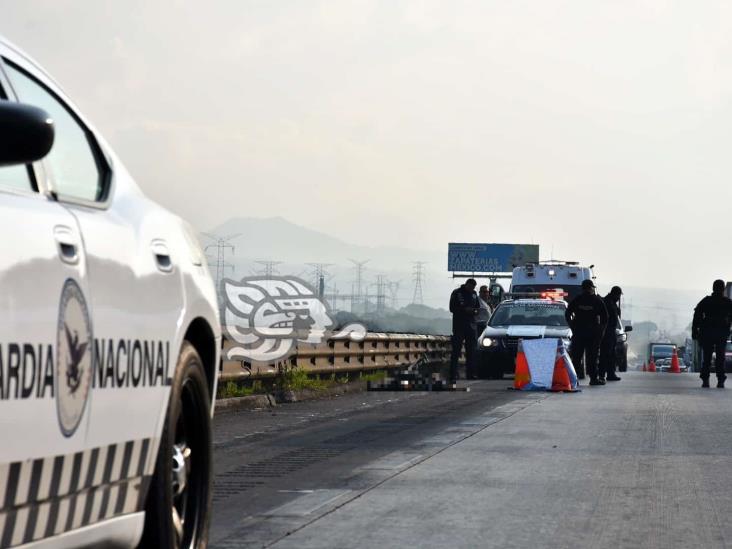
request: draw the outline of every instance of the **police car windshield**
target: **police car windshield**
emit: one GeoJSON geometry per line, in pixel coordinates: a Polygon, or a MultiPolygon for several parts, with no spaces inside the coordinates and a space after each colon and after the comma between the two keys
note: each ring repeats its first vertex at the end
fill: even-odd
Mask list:
{"type": "Polygon", "coordinates": [[[545,303],[504,303],[499,306],[489,321],[489,326],[512,326],[510,325],[548,326],[567,327],[565,316],[565,307],[558,303],[547,302],[545,303]]]}

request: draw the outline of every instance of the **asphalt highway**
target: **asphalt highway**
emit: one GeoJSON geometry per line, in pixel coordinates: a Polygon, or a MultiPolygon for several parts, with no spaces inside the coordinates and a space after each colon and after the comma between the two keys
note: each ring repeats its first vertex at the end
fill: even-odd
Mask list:
{"type": "Polygon", "coordinates": [[[732,389],[701,389],[698,378],[691,374],[658,374],[627,372],[621,382],[602,387],[586,387],[578,394],[525,393],[506,390],[511,381],[472,381],[468,393],[358,393],[327,400],[288,404],[265,410],[225,413],[215,419],[216,486],[210,546],[215,547],[340,548],[393,547],[724,547],[732,545],[732,523],[726,518],[732,502],[732,389]]]}

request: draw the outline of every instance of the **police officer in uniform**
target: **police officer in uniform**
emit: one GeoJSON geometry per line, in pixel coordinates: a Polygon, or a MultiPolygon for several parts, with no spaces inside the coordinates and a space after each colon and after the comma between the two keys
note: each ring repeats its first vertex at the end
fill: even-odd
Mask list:
{"type": "Polygon", "coordinates": [[[730,334],[730,326],[732,319],[732,300],[724,296],[725,284],[724,280],[715,280],[713,284],[713,293],[703,298],[695,308],[692,326],[692,338],[701,344],[702,352],[702,367],[700,375],[703,387],[708,389],[711,364],[712,353],[716,353],[715,366],[718,388],[723,388],[726,377],[725,370],[725,357],[727,341],[730,334]]]}
{"type": "Polygon", "coordinates": [[[478,293],[479,311],[476,320],[476,333],[479,338],[487,326],[489,320],[492,313],[492,308],[490,304],[490,295],[488,286],[482,285],[478,293]]]}
{"type": "MultiPolygon", "coordinates": [[[[595,292],[595,285],[591,279],[586,279],[581,283],[582,293],[572,300],[565,313],[567,321],[573,333],[571,344],[571,357],[575,367],[579,369],[583,356],[585,360],[585,368],[590,378],[590,386],[605,385],[605,381],[600,379],[598,373],[598,358],[601,342],[608,320],[608,314],[604,302],[595,292]]],[[[581,368],[577,374],[580,379],[584,379],[584,373],[581,368]]]]}
{"type": "Polygon", "coordinates": [[[600,354],[600,367],[599,378],[609,381],[619,381],[622,379],[615,372],[616,351],[617,341],[616,327],[619,326],[621,313],[619,305],[620,298],[622,294],[622,289],[618,286],[613,286],[611,290],[603,299],[608,315],[608,320],[606,329],[601,343],[600,354]]]}
{"type": "Polygon", "coordinates": [[[474,359],[477,346],[476,319],[479,308],[478,294],[474,291],[477,284],[475,280],[471,278],[458,288],[453,291],[450,298],[449,309],[453,316],[452,331],[453,329],[450,374],[450,382],[455,383],[458,378],[458,361],[461,348],[464,342],[466,361],[466,379],[477,379],[474,359]]]}

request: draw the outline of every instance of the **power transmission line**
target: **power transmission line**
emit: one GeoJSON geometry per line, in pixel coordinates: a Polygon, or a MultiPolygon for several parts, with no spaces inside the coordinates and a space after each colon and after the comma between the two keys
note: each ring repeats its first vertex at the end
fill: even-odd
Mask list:
{"type": "Polygon", "coordinates": [[[372,284],[376,286],[376,313],[383,313],[386,308],[386,290],[388,282],[385,275],[377,275],[375,284],[372,284]]]}
{"type": "Polygon", "coordinates": [[[235,255],[235,247],[230,241],[242,235],[238,233],[221,237],[205,233],[201,233],[206,237],[214,241],[214,244],[207,245],[204,249],[205,252],[212,248],[216,250],[216,257],[213,262],[209,259],[208,264],[214,268],[217,296],[221,317],[223,319],[223,300],[221,292],[221,283],[225,273],[226,269],[230,269],[233,274],[235,265],[226,261],[227,250],[231,250],[231,254],[235,255]]]}
{"type": "Polygon", "coordinates": [[[281,261],[261,260],[254,262],[264,267],[259,270],[255,271],[255,274],[262,276],[267,280],[269,280],[275,275],[280,274],[276,267],[278,265],[282,263],[281,261]]]}
{"type": "Polygon", "coordinates": [[[325,269],[333,264],[327,263],[308,263],[308,265],[315,269],[310,273],[314,281],[313,285],[317,292],[317,295],[322,298],[325,294],[325,286],[326,278],[330,278],[330,273],[325,269]]]}
{"type": "Polygon", "coordinates": [[[412,303],[414,304],[423,305],[423,291],[422,284],[424,277],[424,266],[427,262],[419,261],[413,261],[413,275],[414,289],[412,303]]]}
{"type": "Polygon", "coordinates": [[[391,304],[392,309],[398,309],[398,294],[401,281],[391,281],[387,283],[387,287],[390,294],[391,304]]]}
{"type": "Polygon", "coordinates": [[[370,260],[357,261],[353,259],[348,259],[355,265],[356,279],[354,283],[354,287],[351,299],[351,312],[359,312],[358,310],[364,305],[363,286],[363,273],[365,264],[369,262],[370,260]]]}

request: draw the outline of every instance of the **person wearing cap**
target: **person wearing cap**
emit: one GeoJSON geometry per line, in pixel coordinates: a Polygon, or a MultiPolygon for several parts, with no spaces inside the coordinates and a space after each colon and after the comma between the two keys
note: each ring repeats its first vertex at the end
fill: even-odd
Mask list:
{"type": "Polygon", "coordinates": [[[601,342],[600,350],[599,371],[599,378],[609,381],[621,381],[620,377],[616,375],[615,369],[617,338],[616,329],[619,325],[621,314],[619,303],[622,293],[622,289],[618,286],[613,286],[611,290],[603,299],[608,315],[607,327],[601,342]]]}
{"type": "Polygon", "coordinates": [[[605,385],[605,381],[600,379],[598,372],[598,359],[601,343],[608,319],[608,314],[604,302],[595,292],[595,285],[591,279],[586,279],[581,283],[582,293],[573,299],[567,308],[565,315],[572,332],[570,355],[578,374],[578,378],[585,379],[584,369],[590,378],[590,386],[605,385]],[[584,368],[581,365],[584,357],[584,368]]]}
{"type": "Polygon", "coordinates": [[[477,328],[476,333],[479,338],[487,326],[489,320],[492,313],[492,309],[490,303],[490,295],[488,286],[482,285],[479,290],[478,296],[479,310],[476,319],[476,324],[477,328]]]}
{"type": "Polygon", "coordinates": [[[725,371],[725,358],[727,341],[730,334],[730,327],[732,320],[732,300],[724,296],[725,284],[724,280],[715,280],[713,284],[713,293],[703,298],[695,308],[692,325],[692,338],[701,344],[702,352],[702,366],[700,374],[703,388],[708,388],[710,374],[712,354],[715,354],[715,368],[718,388],[724,388],[726,376],[725,371]]]}
{"type": "Polygon", "coordinates": [[[452,345],[450,369],[450,382],[455,383],[458,378],[458,362],[462,346],[465,345],[466,379],[477,379],[474,359],[477,348],[476,319],[479,311],[479,303],[477,294],[475,290],[477,283],[474,279],[470,278],[462,285],[453,291],[450,298],[449,309],[452,314],[452,345]]]}

